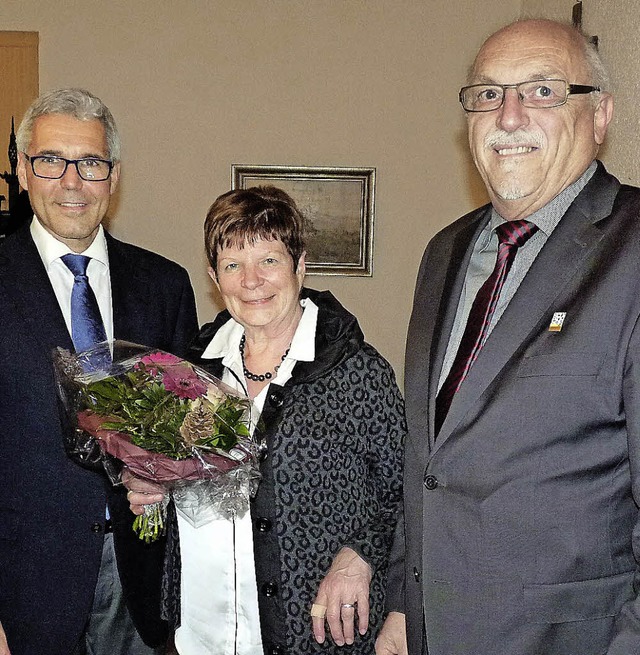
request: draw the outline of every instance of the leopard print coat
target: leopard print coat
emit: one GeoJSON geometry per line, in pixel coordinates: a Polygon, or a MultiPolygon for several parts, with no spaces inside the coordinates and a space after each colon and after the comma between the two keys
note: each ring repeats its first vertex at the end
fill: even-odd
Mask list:
{"type": "MultiPolygon", "coordinates": [[[[271,383],[261,418],[261,438],[267,447],[261,466],[262,480],[251,506],[260,619],[265,655],[369,655],[373,653],[375,638],[383,620],[384,592],[390,547],[400,501],[403,447],[406,428],[403,403],[392,368],[373,347],[367,344],[355,318],[344,309],[330,293],[303,289],[303,297],[310,297],[319,308],[314,362],[297,362],[291,380],[283,387],[271,383]],[[319,585],[341,547],[349,546],[370,563],[373,571],[370,595],[370,628],[365,636],[357,635],[353,646],[336,647],[329,636],[322,646],[313,639],[309,611],[319,585]]],[[[172,529],[165,589],[166,612],[175,625],[179,619],[179,548],[177,530],[172,529]]],[[[221,378],[221,361],[199,359],[215,332],[231,317],[225,310],[211,323],[203,326],[189,359],[221,378]]]]}

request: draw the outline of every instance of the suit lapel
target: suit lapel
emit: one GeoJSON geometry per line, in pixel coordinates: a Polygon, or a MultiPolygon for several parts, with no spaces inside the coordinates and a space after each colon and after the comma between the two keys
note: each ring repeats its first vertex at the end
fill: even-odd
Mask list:
{"type": "Polygon", "coordinates": [[[0,288],[23,321],[23,325],[14,328],[23,332],[24,338],[37,340],[47,349],[52,349],[58,345],[73,351],[73,345],[60,308],[43,263],[30,234],[28,226],[7,239],[0,253],[0,288]]]}
{"type": "Polygon", "coordinates": [[[610,214],[619,185],[615,179],[608,175],[600,168],[560,221],[529,270],[522,283],[489,337],[459,391],[454,398],[435,445],[436,449],[441,446],[467,413],[488,390],[502,369],[516,357],[521,355],[535,336],[548,327],[551,311],[561,311],[562,307],[556,304],[560,298],[567,298],[567,292],[604,236],[604,232],[595,223],[610,214]]]}
{"type": "Polygon", "coordinates": [[[143,321],[141,316],[145,311],[145,306],[154,301],[141,286],[140,267],[145,265],[131,256],[122,243],[107,234],[107,243],[111,286],[114,334],[114,339],[132,340],[143,321]]]}
{"type": "Polygon", "coordinates": [[[455,229],[453,238],[440,240],[436,237],[428,246],[419,275],[414,301],[414,307],[409,325],[408,348],[406,353],[405,386],[407,414],[412,430],[430,437],[420,441],[422,448],[420,455],[426,461],[429,449],[433,444],[434,412],[438,381],[447,344],[447,336],[451,330],[463,284],[471,249],[468,244],[473,244],[489,216],[486,206],[464,217],[448,229],[455,229]]]}

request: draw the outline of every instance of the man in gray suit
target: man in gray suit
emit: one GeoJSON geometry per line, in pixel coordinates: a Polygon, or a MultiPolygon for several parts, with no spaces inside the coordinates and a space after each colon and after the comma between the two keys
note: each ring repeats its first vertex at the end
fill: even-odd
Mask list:
{"type": "Polygon", "coordinates": [[[638,599],[640,543],[640,189],[622,185],[595,159],[614,110],[603,67],[594,46],[570,26],[549,21],[531,20],[514,23],[491,36],[481,48],[459,98],[467,114],[470,148],[492,203],[465,216],[443,230],[428,245],[419,274],[407,344],[406,395],[409,436],[406,448],[404,519],[399,526],[389,581],[389,615],[377,643],[377,654],[444,655],[627,655],[640,652],[640,603],[638,599]]]}

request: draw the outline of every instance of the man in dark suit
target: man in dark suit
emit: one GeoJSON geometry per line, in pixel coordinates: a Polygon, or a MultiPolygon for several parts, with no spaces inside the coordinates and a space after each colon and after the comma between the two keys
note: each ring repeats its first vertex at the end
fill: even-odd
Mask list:
{"type": "Polygon", "coordinates": [[[6,239],[0,249],[0,514],[0,624],[0,655],[140,654],[165,652],[166,626],[154,619],[161,594],[157,585],[148,585],[162,561],[163,543],[148,546],[135,537],[124,488],[113,488],[101,472],[83,469],[65,456],[50,354],[55,346],[73,349],[71,297],[75,276],[60,259],[69,253],[89,256],[86,273],[98,304],[106,336],[140,343],[182,354],[197,329],[194,296],[186,270],[164,258],[108,236],[101,225],[120,174],[120,142],[112,115],[99,99],[83,90],[67,89],[44,94],[28,109],[18,133],[20,184],[28,191],[35,216],[32,223],[6,239]]]}
{"type": "Polygon", "coordinates": [[[640,189],[621,185],[595,158],[614,110],[602,64],[593,45],[570,26],[542,19],[514,23],[491,36],[482,46],[459,98],[467,114],[470,147],[492,203],[445,227],[428,245],[419,274],[406,352],[406,396],[409,437],[406,447],[404,521],[398,531],[389,586],[389,616],[377,643],[377,655],[408,652],[412,655],[627,655],[640,652],[640,602],[638,598],[640,543],[640,189]]]}

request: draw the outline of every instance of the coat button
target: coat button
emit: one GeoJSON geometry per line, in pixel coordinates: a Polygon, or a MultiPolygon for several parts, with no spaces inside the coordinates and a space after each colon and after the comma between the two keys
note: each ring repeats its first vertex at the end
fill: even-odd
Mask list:
{"type": "Polygon", "coordinates": [[[273,407],[278,408],[282,407],[284,401],[284,397],[282,392],[278,391],[273,391],[269,394],[268,399],[270,403],[273,407]]]}
{"type": "Polygon", "coordinates": [[[256,526],[258,531],[262,533],[269,532],[272,528],[272,522],[267,518],[258,518],[256,521],[256,526]]]}
{"type": "Polygon", "coordinates": [[[417,568],[418,567],[414,567],[413,571],[413,575],[416,582],[420,582],[420,577],[421,579],[420,572],[417,568]]]}
{"type": "Polygon", "coordinates": [[[266,439],[263,438],[260,442],[258,449],[258,462],[262,462],[266,460],[268,456],[268,447],[266,439]]]}
{"type": "Polygon", "coordinates": [[[436,477],[432,475],[427,475],[424,479],[424,486],[425,486],[427,490],[435,490],[438,486],[438,481],[436,477]]]}
{"type": "Polygon", "coordinates": [[[101,533],[103,529],[103,527],[101,523],[96,522],[91,524],[90,528],[91,532],[96,533],[101,533]]]}
{"type": "Polygon", "coordinates": [[[286,652],[283,646],[279,645],[271,645],[268,649],[267,651],[268,655],[286,655],[286,652]]]}
{"type": "Polygon", "coordinates": [[[263,595],[269,598],[276,596],[278,592],[278,588],[276,584],[272,582],[269,582],[264,584],[261,588],[263,595]]]}

